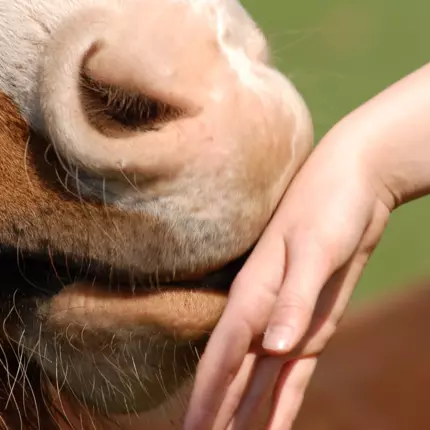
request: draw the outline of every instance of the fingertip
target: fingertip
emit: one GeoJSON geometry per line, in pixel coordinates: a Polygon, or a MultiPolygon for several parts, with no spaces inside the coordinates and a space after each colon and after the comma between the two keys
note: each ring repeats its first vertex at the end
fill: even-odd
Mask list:
{"type": "Polygon", "coordinates": [[[290,326],[273,326],[268,328],[264,336],[263,343],[263,347],[266,351],[270,352],[279,353],[286,353],[290,351],[292,347],[294,342],[294,338],[295,330],[290,326]]]}

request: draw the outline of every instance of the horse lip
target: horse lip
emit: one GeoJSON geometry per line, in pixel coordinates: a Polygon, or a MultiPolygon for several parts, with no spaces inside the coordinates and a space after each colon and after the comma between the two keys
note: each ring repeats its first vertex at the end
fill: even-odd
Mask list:
{"type": "Polygon", "coordinates": [[[243,255],[227,264],[220,269],[209,273],[201,278],[199,282],[200,285],[222,291],[229,291],[230,288],[235,278],[244,265],[252,250],[251,248],[243,255]]]}
{"type": "Polygon", "coordinates": [[[186,276],[179,279],[143,274],[136,271],[119,269],[99,262],[65,256],[52,256],[48,252],[26,253],[19,253],[16,248],[4,247],[0,245],[0,267],[2,267],[3,273],[7,272],[15,288],[28,291],[32,294],[54,295],[60,291],[67,285],[79,282],[89,282],[107,286],[122,291],[133,291],[169,288],[200,289],[205,289],[228,293],[232,283],[251,252],[252,248],[241,256],[214,270],[209,270],[205,273],[194,276],[186,276]]]}

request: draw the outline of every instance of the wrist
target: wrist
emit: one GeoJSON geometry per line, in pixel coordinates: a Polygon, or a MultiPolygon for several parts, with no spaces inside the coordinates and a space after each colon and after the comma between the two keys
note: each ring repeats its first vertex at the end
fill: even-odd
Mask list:
{"type": "Polygon", "coordinates": [[[338,146],[344,146],[347,152],[346,156],[359,158],[380,199],[392,210],[404,203],[430,193],[430,63],[385,90],[341,120],[323,139],[338,142],[338,146]]]}

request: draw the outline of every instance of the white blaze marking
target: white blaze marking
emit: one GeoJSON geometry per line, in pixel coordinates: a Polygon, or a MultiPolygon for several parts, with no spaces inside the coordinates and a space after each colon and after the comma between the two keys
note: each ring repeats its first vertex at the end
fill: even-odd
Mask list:
{"type": "MultiPolygon", "coordinates": [[[[230,33],[235,36],[234,34],[247,27],[249,32],[253,31],[251,26],[252,20],[239,2],[235,0],[188,0],[189,3],[196,13],[206,16],[213,24],[215,28],[218,43],[232,69],[237,73],[240,82],[249,87],[254,88],[262,83],[262,80],[255,71],[258,64],[250,59],[245,51],[246,37],[245,32],[243,40],[233,37],[229,40],[230,33]]],[[[181,0],[186,2],[187,0],[181,0]]]]}

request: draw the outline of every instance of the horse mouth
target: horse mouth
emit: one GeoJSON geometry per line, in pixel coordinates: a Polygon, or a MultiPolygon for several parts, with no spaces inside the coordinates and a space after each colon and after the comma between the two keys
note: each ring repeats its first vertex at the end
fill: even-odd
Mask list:
{"type": "Polygon", "coordinates": [[[0,297],[5,295],[44,302],[44,313],[49,315],[50,322],[55,325],[71,327],[80,330],[83,326],[97,330],[114,330],[145,326],[155,327],[169,336],[186,341],[195,340],[212,331],[225,308],[230,287],[249,255],[251,250],[222,267],[184,279],[176,280],[173,273],[171,277],[145,274],[141,272],[103,265],[102,263],[46,253],[20,253],[16,249],[0,247],[0,265],[5,286],[0,293],[0,297]]]}

